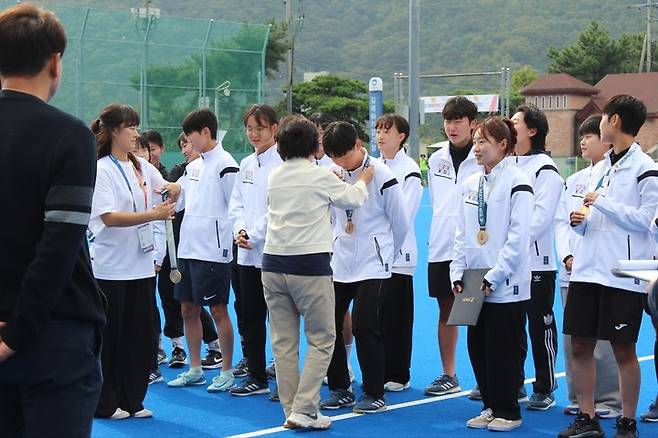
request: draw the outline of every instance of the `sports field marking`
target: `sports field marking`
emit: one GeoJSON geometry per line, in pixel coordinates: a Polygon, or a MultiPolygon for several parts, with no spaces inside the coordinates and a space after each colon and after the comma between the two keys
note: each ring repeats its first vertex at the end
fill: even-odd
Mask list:
{"type": "MultiPolygon", "coordinates": [[[[390,411],[405,408],[456,398],[466,396],[472,391],[467,390],[456,393],[450,394],[443,396],[428,397],[422,399],[409,401],[388,406],[386,411],[390,411]]],[[[280,426],[271,428],[259,430],[242,434],[233,435],[226,438],[241,438],[256,437],[265,435],[278,433],[291,430],[280,426]]],[[[362,416],[368,414],[347,413],[330,417],[333,422],[344,420],[362,416]]],[[[638,358],[638,362],[642,362],[655,359],[653,355],[638,358]]],[[[566,372],[560,372],[555,375],[556,378],[561,378],[566,376],[566,372]]],[[[534,382],[534,378],[525,379],[526,384],[534,382]]],[[[374,415],[381,415],[386,413],[384,412],[374,415]]]]}

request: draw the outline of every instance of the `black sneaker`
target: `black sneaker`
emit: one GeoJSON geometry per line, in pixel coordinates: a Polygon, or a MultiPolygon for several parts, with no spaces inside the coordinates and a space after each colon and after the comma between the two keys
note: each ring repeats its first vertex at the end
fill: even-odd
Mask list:
{"type": "Polygon", "coordinates": [[[236,365],[234,369],[233,368],[233,373],[234,377],[238,378],[242,377],[246,377],[248,373],[248,365],[247,360],[244,356],[236,365]]]}
{"type": "Polygon", "coordinates": [[[588,414],[578,413],[574,421],[564,430],[557,435],[558,438],[574,438],[597,437],[603,437],[604,435],[597,418],[592,419],[588,414]]]}
{"type": "Polygon", "coordinates": [[[273,389],[270,391],[269,400],[273,402],[280,402],[278,391],[278,386],[275,384],[273,389]]]}
{"type": "Polygon", "coordinates": [[[556,401],[552,393],[543,394],[541,393],[533,393],[529,400],[527,404],[527,409],[532,410],[539,410],[544,411],[556,405],[556,401]]]}
{"type": "Polygon", "coordinates": [[[269,387],[267,382],[260,382],[250,376],[245,379],[239,384],[229,390],[230,394],[236,396],[247,396],[261,394],[267,394],[270,392],[269,387]]]}
{"type": "Polygon", "coordinates": [[[476,385],[476,387],[472,389],[470,393],[468,394],[468,398],[471,400],[476,400],[474,401],[481,400],[482,400],[481,392],[480,391],[479,386],[476,385]]]}
{"type": "Polygon", "coordinates": [[[621,416],[616,419],[616,431],[615,438],[635,438],[639,436],[637,429],[637,424],[635,419],[631,419],[621,416]]]}
{"type": "Polygon", "coordinates": [[[208,350],[207,355],[202,359],[201,363],[202,369],[210,370],[211,369],[216,369],[221,368],[222,364],[222,355],[220,351],[214,350],[208,350]]]}
{"type": "Polygon", "coordinates": [[[330,394],[328,398],[321,401],[320,406],[321,409],[325,409],[334,410],[355,405],[355,399],[353,391],[342,389],[338,389],[330,392],[330,394]]]}
{"type": "Polygon", "coordinates": [[[640,420],[643,422],[658,422],[658,398],[655,403],[650,404],[649,409],[648,411],[644,413],[640,416],[640,420]]]}
{"type": "Polygon", "coordinates": [[[269,365],[269,366],[266,367],[265,371],[269,378],[276,379],[276,368],[274,360],[272,360],[269,365]]]}
{"type": "Polygon", "coordinates": [[[169,368],[181,368],[187,364],[187,356],[185,350],[177,346],[175,346],[172,351],[171,358],[169,361],[169,368]]]}
{"type": "Polygon", "coordinates": [[[378,398],[367,394],[363,394],[355,405],[353,409],[353,413],[370,414],[377,413],[386,410],[386,403],[384,397],[378,398]]]}
{"type": "Polygon", "coordinates": [[[159,369],[156,368],[156,369],[150,372],[148,380],[148,384],[150,385],[155,383],[159,383],[164,381],[163,377],[159,369]]]}
{"type": "Polygon", "coordinates": [[[159,348],[158,351],[157,355],[157,359],[158,365],[160,365],[166,363],[168,359],[166,353],[163,349],[159,348]]]}

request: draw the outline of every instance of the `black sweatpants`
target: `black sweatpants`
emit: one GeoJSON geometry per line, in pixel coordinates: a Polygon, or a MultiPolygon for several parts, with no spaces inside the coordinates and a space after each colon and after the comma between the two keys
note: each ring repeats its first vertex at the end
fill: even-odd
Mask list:
{"type": "Polygon", "coordinates": [[[245,342],[243,338],[244,336],[243,319],[240,310],[241,297],[240,288],[240,276],[237,261],[237,245],[233,244],[233,260],[231,266],[231,286],[233,290],[235,299],[234,302],[234,310],[236,315],[238,334],[240,335],[241,347],[243,357],[247,358],[245,342]]]}
{"type": "Polygon", "coordinates": [[[99,398],[102,381],[100,359],[101,329],[89,323],[52,319],[35,342],[0,364],[0,436],[7,438],[39,438],[43,437],[64,438],[88,438],[91,433],[93,415],[99,398]]]}
{"type": "Polygon", "coordinates": [[[266,345],[266,326],[267,308],[264,296],[261,274],[261,269],[251,266],[238,265],[240,288],[240,314],[242,318],[242,334],[245,344],[249,375],[261,383],[267,382],[265,349],[266,345]]]}
{"type": "Polygon", "coordinates": [[[148,377],[152,367],[152,362],[155,355],[153,337],[153,285],[154,277],[144,279],[119,281],[97,280],[108,301],[107,314],[107,324],[103,331],[104,342],[101,354],[102,367],[104,380],[100,399],[96,411],[96,416],[104,418],[110,417],[118,407],[132,414],[143,409],[142,403],[145,397],[148,384],[148,377]]]}
{"type": "Polygon", "coordinates": [[[391,278],[384,282],[385,291],[382,313],[382,325],[385,353],[385,380],[404,384],[410,381],[410,372],[414,313],[413,276],[393,273],[391,278]]]}
{"type": "MultiPolygon", "coordinates": [[[[555,294],[556,271],[533,271],[531,282],[531,299],[525,304],[528,323],[528,330],[532,347],[532,352],[535,370],[535,381],[533,385],[533,392],[545,394],[553,392],[557,387],[557,383],[555,379],[555,368],[558,344],[557,340],[558,334],[553,309],[555,294]]],[[[520,383],[523,384],[524,378],[524,366],[527,355],[527,339],[523,328],[522,345],[522,354],[520,358],[520,383]]]]}
{"type": "Polygon", "coordinates": [[[523,328],[525,324],[524,302],[510,303],[488,303],[484,302],[483,306],[476,326],[468,327],[467,339],[469,356],[482,397],[484,409],[491,408],[494,416],[510,420],[517,420],[521,418],[517,396],[518,386],[519,366],[521,353],[520,342],[524,335],[523,328]]]}
{"type": "Polygon", "coordinates": [[[336,295],[335,317],[336,323],[336,343],[327,374],[330,390],[350,388],[350,381],[346,355],[343,339],[343,324],[344,316],[350,304],[354,299],[352,314],[352,330],[355,337],[358,361],[363,375],[363,389],[366,394],[379,398],[384,395],[385,371],[385,351],[381,318],[385,291],[384,283],[389,280],[375,279],[349,283],[333,282],[336,295]]]}

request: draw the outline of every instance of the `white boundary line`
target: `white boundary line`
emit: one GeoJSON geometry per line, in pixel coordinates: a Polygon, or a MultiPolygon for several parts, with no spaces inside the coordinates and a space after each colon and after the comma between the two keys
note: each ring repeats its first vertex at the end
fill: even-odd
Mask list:
{"type": "MultiPolygon", "coordinates": [[[[405,408],[427,404],[460,397],[467,396],[471,391],[468,390],[442,396],[429,397],[421,399],[404,402],[388,406],[385,412],[405,408]]],[[[261,430],[228,436],[227,438],[243,438],[256,437],[265,435],[278,433],[291,430],[280,426],[261,430]]],[[[362,416],[369,414],[347,413],[330,417],[332,422],[344,420],[362,416]]],[[[639,357],[637,361],[642,362],[655,359],[653,355],[648,356],[639,357]]],[[[555,373],[555,379],[567,376],[565,372],[555,373]]],[[[534,378],[525,379],[526,384],[534,382],[534,378]]]]}

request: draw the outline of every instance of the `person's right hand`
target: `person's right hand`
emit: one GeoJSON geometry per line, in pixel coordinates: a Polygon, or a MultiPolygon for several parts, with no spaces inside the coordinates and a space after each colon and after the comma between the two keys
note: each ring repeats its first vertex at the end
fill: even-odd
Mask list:
{"type": "Polygon", "coordinates": [[[462,284],[459,283],[454,285],[452,291],[455,296],[463,292],[463,288],[462,284]]]}
{"type": "Polygon", "coordinates": [[[364,168],[361,173],[359,177],[359,180],[363,181],[366,185],[367,184],[373,179],[374,175],[374,166],[369,166],[365,168],[364,168]]]}
{"type": "Polygon", "coordinates": [[[573,256],[571,256],[566,260],[565,265],[566,270],[569,274],[572,270],[573,262],[573,256]]]}
{"type": "Polygon", "coordinates": [[[580,211],[574,211],[570,213],[570,222],[572,226],[580,225],[585,219],[586,216],[580,211]]]}
{"type": "Polygon", "coordinates": [[[174,216],[175,210],[175,204],[168,200],[164,202],[159,204],[158,204],[151,210],[153,218],[153,220],[163,220],[170,219],[174,216]]]}

